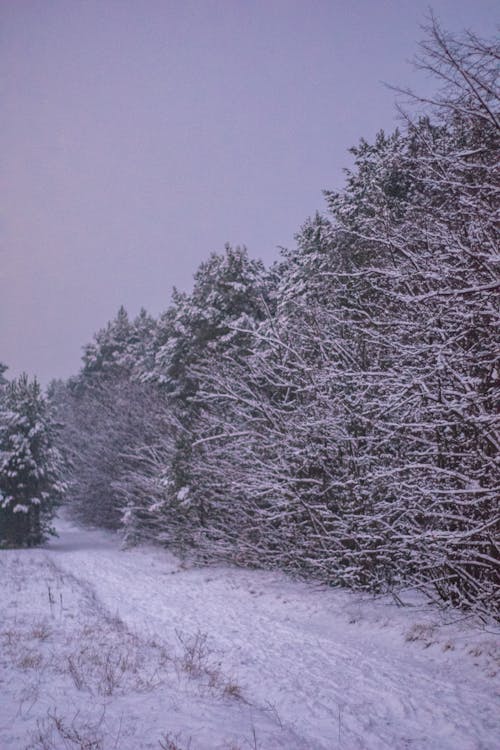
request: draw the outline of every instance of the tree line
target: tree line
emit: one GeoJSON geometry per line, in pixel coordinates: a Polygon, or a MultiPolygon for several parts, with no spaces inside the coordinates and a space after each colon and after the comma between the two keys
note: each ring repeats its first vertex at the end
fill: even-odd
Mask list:
{"type": "Polygon", "coordinates": [[[332,584],[383,592],[414,585],[449,603],[486,612],[499,612],[498,414],[499,368],[498,165],[500,116],[497,80],[500,46],[471,34],[447,35],[433,19],[416,63],[435,76],[436,92],[430,101],[407,92],[412,114],[401,111],[402,127],[352,148],[354,163],[342,192],[325,192],[326,210],[307,220],[296,235],[296,245],[268,270],[239,246],[211,256],[198,268],[191,293],[174,292],[170,307],[156,320],[143,311],[131,321],[123,307],[84,350],[82,371],[68,381],[52,383],[48,398],[57,418],[56,447],[64,459],[68,501],[81,520],[121,530],[129,543],[150,539],[201,560],[280,568],[332,584]]]}

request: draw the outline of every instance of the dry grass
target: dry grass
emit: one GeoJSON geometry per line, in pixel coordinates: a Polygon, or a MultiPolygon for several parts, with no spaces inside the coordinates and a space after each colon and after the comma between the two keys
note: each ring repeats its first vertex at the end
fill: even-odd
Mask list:
{"type": "Polygon", "coordinates": [[[49,623],[46,619],[40,619],[33,622],[31,634],[34,639],[41,641],[45,641],[49,639],[52,634],[52,629],[49,623]]]}
{"type": "Polygon", "coordinates": [[[242,690],[236,681],[223,674],[220,662],[216,661],[213,651],[209,647],[207,634],[199,631],[190,637],[176,630],[177,638],[182,647],[181,654],[175,658],[176,666],[190,677],[199,681],[201,686],[222,697],[234,700],[244,700],[242,690]]]}
{"type": "Polygon", "coordinates": [[[191,738],[186,742],[189,744],[180,744],[182,740],[180,733],[176,734],[168,733],[160,739],[159,744],[161,750],[190,750],[191,746],[191,738]]]}
{"type": "MultiPolygon", "coordinates": [[[[50,564],[32,564],[31,559],[22,560],[0,559],[0,572],[9,583],[0,638],[0,664],[12,677],[12,685],[23,685],[17,689],[18,715],[29,721],[32,728],[21,750],[120,750],[120,739],[113,736],[116,729],[116,712],[111,701],[160,689],[165,685],[169,694],[179,689],[226,700],[244,700],[239,683],[223,673],[220,662],[210,647],[208,635],[199,631],[192,635],[177,632],[177,648],[171,652],[158,638],[143,639],[131,632],[118,617],[106,612],[92,593],[71,576],[66,576],[50,564]],[[110,714],[104,722],[101,713],[107,705],[110,714]],[[82,714],[74,714],[74,705],[81,707],[82,714]]],[[[190,740],[167,732],[158,740],[160,748],[168,750],[190,750],[190,740]]]]}
{"type": "Polygon", "coordinates": [[[435,635],[435,626],[425,623],[415,623],[407,632],[404,639],[408,642],[414,642],[418,641],[423,643],[426,648],[432,645],[436,642],[435,635]]]}
{"type": "Polygon", "coordinates": [[[42,654],[32,649],[28,649],[21,647],[18,658],[16,662],[16,666],[23,671],[40,669],[44,661],[42,654]]]}
{"type": "Polygon", "coordinates": [[[54,712],[49,712],[46,719],[37,721],[37,729],[32,733],[31,742],[24,750],[104,750],[104,738],[101,726],[103,717],[95,724],[78,721],[78,714],[69,722],[54,712]]]}

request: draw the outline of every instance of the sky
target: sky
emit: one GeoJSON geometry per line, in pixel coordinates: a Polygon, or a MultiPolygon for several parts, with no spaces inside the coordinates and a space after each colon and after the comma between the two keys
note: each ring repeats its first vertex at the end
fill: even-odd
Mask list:
{"type": "MultiPolygon", "coordinates": [[[[133,317],[143,306],[155,316],[168,306],[172,287],[188,291],[196,268],[211,252],[222,252],[225,243],[246,245],[251,255],[270,263],[278,257],[280,246],[293,247],[294,235],[308,216],[324,208],[323,189],[341,189],[350,158],[347,150],[363,137],[370,140],[380,128],[391,131],[398,125],[393,93],[383,82],[422,90],[432,84],[411,68],[429,8],[428,1],[405,0],[0,0],[0,90],[2,117],[0,139],[0,360],[8,365],[11,378],[24,370],[46,384],[53,378],[65,378],[79,371],[82,348],[123,304],[133,317]]],[[[466,27],[490,37],[498,26],[497,3],[489,0],[434,0],[432,7],[444,28],[457,33],[466,27]]]]}

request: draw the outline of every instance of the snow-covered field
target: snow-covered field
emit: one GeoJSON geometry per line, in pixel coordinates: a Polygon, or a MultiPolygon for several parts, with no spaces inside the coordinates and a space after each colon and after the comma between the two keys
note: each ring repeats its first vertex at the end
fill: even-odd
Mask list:
{"type": "Polygon", "coordinates": [[[187,566],[164,550],[147,546],[123,551],[116,536],[99,531],[82,530],[61,519],[58,538],[42,550],[0,551],[0,750],[140,750],[147,748],[170,750],[377,750],[381,749],[492,750],[500,747],[500,629],[450,611],[445,613],[412,596],[411,606],[401,607],[394,602],[292,581],[283,574],[222,567],[200,569],[187,566]]]}

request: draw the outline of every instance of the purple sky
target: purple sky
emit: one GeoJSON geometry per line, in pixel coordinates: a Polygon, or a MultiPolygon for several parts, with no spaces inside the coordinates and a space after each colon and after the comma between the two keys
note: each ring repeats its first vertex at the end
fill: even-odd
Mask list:
{"type": "MultiPolygon", "coordinates": [[[[134,316],[142,305],[155,315],[168,305],[172,285],[187,290],[197,266],[212,251],[222,251],[225,242],[246,245],[251,254],[268,262],[277,257],[277,245],[289,246],[305,218],[323,205],[321,189],[342,187],[342,167],[349,164],[347,149],[363,136],[370,140],[378,129],[395,127],[394,96],[381,82],[426,86],[407,62],[415,52],[429,2],[409,0],[0,0],[2,121],[0,132],[2,206],[0,232],[0,360],[8,364],[11,377],[24,369],[44,381],[77,372],[82,346],[124,305],[134,316]]],[[[492,35],[498,22],[497,3],[487,0],[435,0],[433,7],[445,28],[456,32],[468,26],[482,35],[492,35]]]]}

